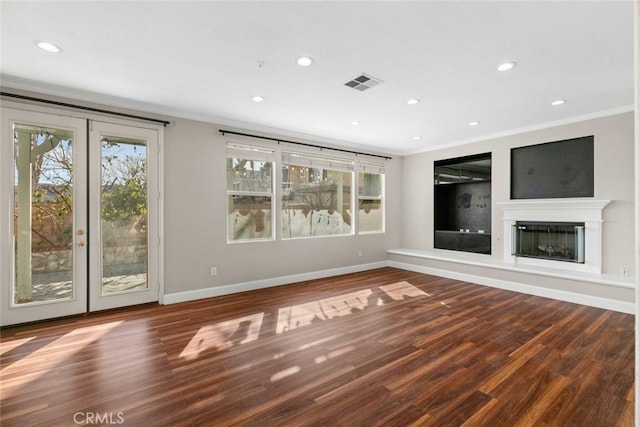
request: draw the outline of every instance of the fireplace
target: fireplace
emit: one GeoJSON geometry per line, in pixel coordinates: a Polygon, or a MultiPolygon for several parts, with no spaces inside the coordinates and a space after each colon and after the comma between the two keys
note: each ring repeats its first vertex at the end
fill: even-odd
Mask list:
{"type": "Polygon", "coordinates": [[[543,259],[577,263],[585,263],[585,224],[572,222],[541,222],[517,221],[513,226],[511,251],[513,256],[543,259]]]}
{"type": "Polygon", "coordinates": [[[496,203],[503,211],[504,231],[503,246],[504,262],[527,268],[544,268],[570,270],[598,274],[602,273],[602,256],[601,252],[603,221],[603,210],[611,201],[586,198],[576,198],[572,199],[552,199],[514,200],[496,203]]]}

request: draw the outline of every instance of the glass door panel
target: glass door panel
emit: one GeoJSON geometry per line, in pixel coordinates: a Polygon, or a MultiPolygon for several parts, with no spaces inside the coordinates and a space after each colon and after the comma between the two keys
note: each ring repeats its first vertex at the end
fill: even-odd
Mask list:
{"type": "Polygon", "coordinates": [[[158,205],[158,130],[132,127],[99,122],[91,122],[89,155],[91,164],[100,164],[100,168],[91,171],[90,182],[90,227],[92,244],[90,248],[91,272],[90,311],[158,301],[158,248],[159,244],[158,205]]]}
{"type": "Polygon", "coordinates": [[[101,192],[102,272],[101,294],[132,291],[148,288],[148,280],[147,261],[148,257],[147,236],[148,215],[147,184],[147,153],[146,140],[120,137],[113,135],[101,135],[101,161],[102,165],[101,192]]]}
{"type": "Polygon", "coordinates": [[[86,122],[82,120],[3,108],[2,132],[0,188],[9,197],[2,197],[2,224],[12,224],[11,228],[0,228],[3,252],[8,252],[0,261],[3,299],[2,325],[19,323],[84,312],[86,308],[86,250],[85,246],[86,214],[86,143],[86,122]]]}
{"type": "Polygon", "coordinates": [[[14,234],[16,241],[14,256],[15,263],[14,298],[13,303],[17,305],[60,299],[68,299],[73,297],[72,275],[73,257],[73,131],[55,128],[45,128],[22,123],[14,123],[14,151],[16,159],[14,171],[15,184],[14,209],[14,234]]]}

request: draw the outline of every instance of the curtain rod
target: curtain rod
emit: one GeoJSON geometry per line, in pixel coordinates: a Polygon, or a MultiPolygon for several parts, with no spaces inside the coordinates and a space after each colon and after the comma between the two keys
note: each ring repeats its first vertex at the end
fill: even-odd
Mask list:
{"type": "Polygon", "coordinates": [[[153,122],[165,125],[166,126],[171,123],[168,121],[130,114],[112,111],[96,108],[61,102],[44,99],[28,96],[4,92],[0,92],[0,96],[3,96],[15,98],[23,100],[31,101],[49,104],[58,106],[67,107],[100,113],[104,113],[117,116],[153,122]]]}
{"type": "Polygon", "coordinates": [[[223,135],[228,134],[249,137],[273,141],[280,143],[285,143],[298,145],[316,148],[323,150],[330,150],[349,153],[357,155],[363,155],[386,159],[391,161],[392,157],[349,150],[345,149],[328,147],[312,144],[293,141],[286,140],[278,138],[274,138],[244,133],[232,131],[221,129],[218,131],[223,135]]]}

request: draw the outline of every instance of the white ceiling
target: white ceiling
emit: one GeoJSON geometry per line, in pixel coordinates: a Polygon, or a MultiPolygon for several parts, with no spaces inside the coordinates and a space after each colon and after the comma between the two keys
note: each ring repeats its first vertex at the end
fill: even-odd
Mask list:
{"type": "Polygon", "coordinates": [[[13,2],[1,1],[1,76],[4,89],[24,89],[89,101],[258,130],[265,130],[286,136],[301,136],[384,153],[405,154],[618,111],[631,111],[633,104],[633,1],[500,1],[279,2],[207,1],[191,2],[145,1],[111,2],[13,2]],[[362,93],[343,84],[364,72],[384,81],[362,93]],[[63,48],[60,54],[47,53],[35,47],[35,40],[50,40],[63,48]],[[294,62],[299,55],[311,55],[315,65],[304,69],[294,62]],[[518,66],[507,73],[495,70],[504,61],[517,61],[518,66]],[[561,98],[568,100],[563,106],[551,107],[551,101],[561,98]],[[267,98],[262,104],[251,101],[254,94],[267,98]],[[418,105],[406,105],[410,97],[422,100],[418,105]]]}

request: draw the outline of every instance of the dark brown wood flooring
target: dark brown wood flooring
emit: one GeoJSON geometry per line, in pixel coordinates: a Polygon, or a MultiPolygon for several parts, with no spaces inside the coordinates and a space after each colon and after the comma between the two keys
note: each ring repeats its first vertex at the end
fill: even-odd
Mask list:
{"type": "Polygon", "coordinates": [[[391,268],[382,269],[168,306],[145,307],[2,330],[1,426],[26,426],[123,425],[130,426],[216,426],[239,425],[266,426],[633,426],[634,321],[631,315],[537,297],[391,268]]]}

